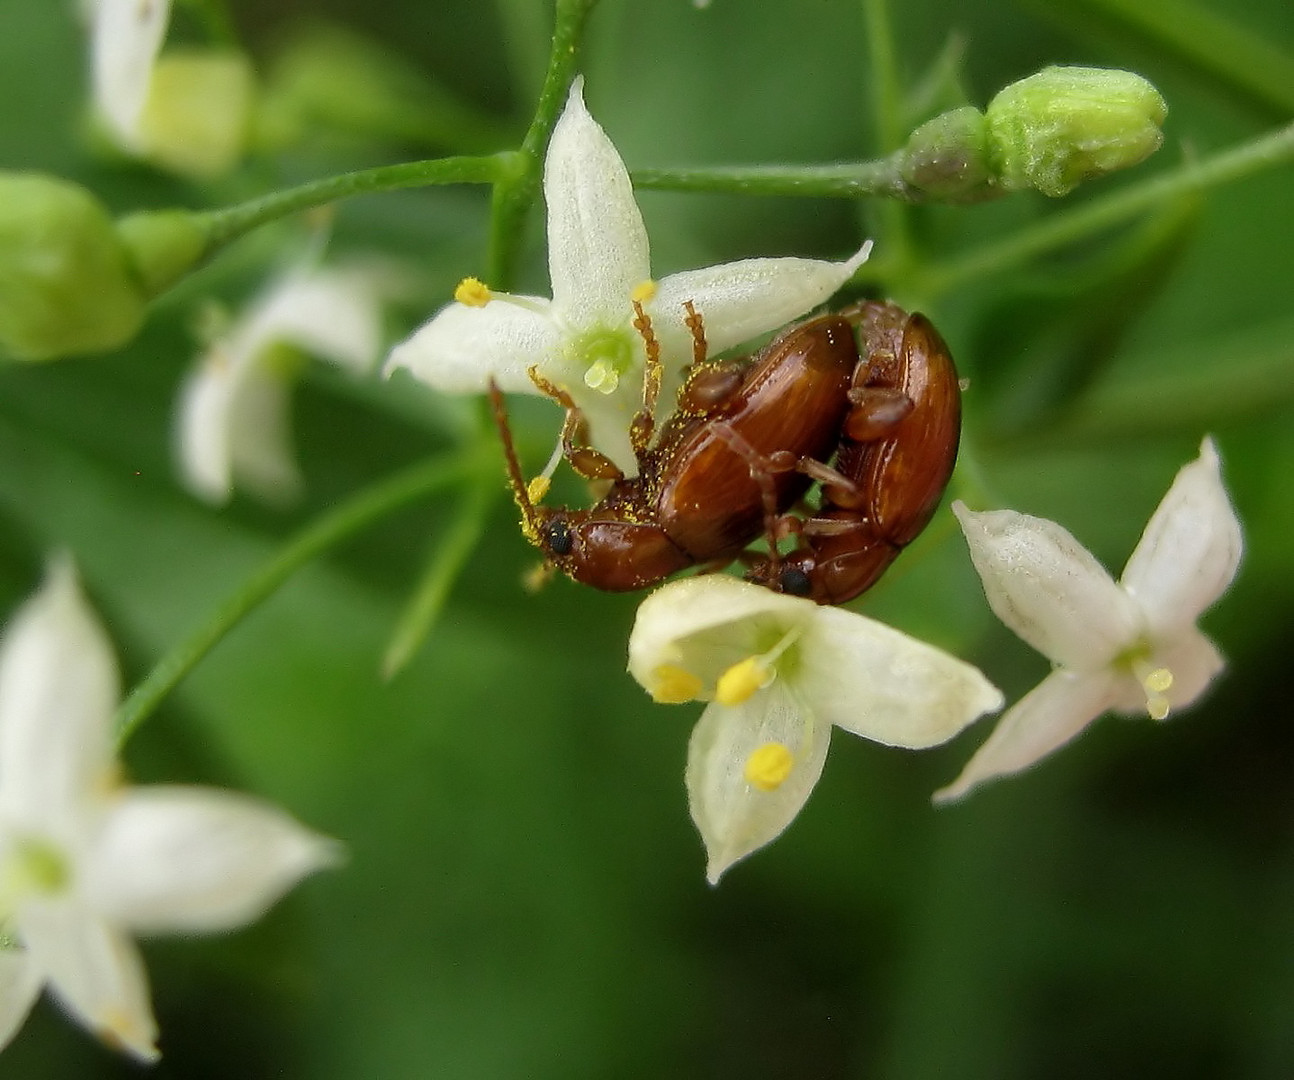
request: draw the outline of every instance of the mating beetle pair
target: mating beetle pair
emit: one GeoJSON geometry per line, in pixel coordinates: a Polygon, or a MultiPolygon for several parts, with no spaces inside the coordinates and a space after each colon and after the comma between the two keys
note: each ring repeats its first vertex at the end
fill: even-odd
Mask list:
{"type": "Polygon", "coordinates": [[[842,604],[865,592],[929,521],[953,470],[960,432],[960,388],[948,348],[928,320],[891,304],[865,301],[793,326],[748,359],[708,362],[702,317],[687,303],[685,321],[693,336],[693,359],[673,413],[655,434],[654,414],[661,381],[659,346],[642,306],[635,301],[635,325],[647,349],[643,402],[629,429],[639,475],[630,479],[595,449],[577,444],[584,420],[566,393],[531,372],[539,388],[567,409],[562,435],[564,457],[581,476],[612,482],[608,493],[588,510],[538,507],[530,496],[514,448],[500,391],[490,387],[513,493],[522,512],[524,532],[552,564],[577,581],[610,591],[642,589],[694,564],[717,568],[739,558],[748,563],[747,580],[827,604],[842,604]],[[822,484],[819,508],[792,513],[814,480],[822,484]],[[769,541],[766,554],[745,552],[761,532],[769,541]],[[780,554],[778,542],[793,535],[797,542],[789,554],[780,554]]]}

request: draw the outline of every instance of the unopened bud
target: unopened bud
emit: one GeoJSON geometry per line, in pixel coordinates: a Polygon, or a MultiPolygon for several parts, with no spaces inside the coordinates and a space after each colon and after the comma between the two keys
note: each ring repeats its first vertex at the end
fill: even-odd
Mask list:
{"type": "Polygon", "coordinates": [[[200,215],[184,210],[145,211],[128,215],[117,222],[117,230],[131,263],[147,296],[152,297],[174,284],[206,254],[209,236],[200,215]]]}
{"type": "Polygon", "coordinates": [[[1160,128],[1168,110],[1162,96],[1145,78],[1127,71],[1076,67],[1051,67],[1002,89],[985,110],[990,141],[989,152],[999,184],[1006,190],[1033,188],[1051,196],[1063,196],[1082,181],[1139,163],[1160,146],[1163,138],[1160,128]]]}
{"type": "Polygon", "coordinates": [[[225,50],[175,49],[163,54],[154,67],[148,97],[140,123],[139,139],[142,154],[156,164],[177,173],[200,178],[217,176],[231,169],[243,155],[247,144],[255,80],[248,59],[241,53],[225,50]]]}
{"type": "Polygon", "coordinates": [[[67,355],[112,349],[132,339],[143,320],[146,297],[114,225],[103,206],[86,190],[62,179],[35,173],[0,172],[0,351],[19,360],[45,360],[67,355]]]}
{"type": "Polygon", "coordinates": [[[988,153],[988,135],[985,117],[978,109],[967,106],[940,114],[915,130],[900,155],[900,176],[905,183],[923,196],[943,201],[975,201],[999,194],[993,187],[993,176],[988,153]]]}

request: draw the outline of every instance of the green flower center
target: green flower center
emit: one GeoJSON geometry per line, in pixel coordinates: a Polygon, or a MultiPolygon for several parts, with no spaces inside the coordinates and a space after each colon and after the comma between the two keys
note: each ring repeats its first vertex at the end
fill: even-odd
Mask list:
{"type": "Polygon", "coordinates": [[[15,841],[0,864],[0,923],[22,899],[33,896],[51,896],[66,891],[72,879],[72,869],[63,851],[47,839],[23,836],[15,841]]]}
{"type": "Polygon", "coordinates": [[[583,381],[590,389],[609,395],[617,390],[621,377],[638,366],[634,338],[627,330],[598,328],[587,332],[574,340],[567,348],[567,358],[571,365],[583,369],[583,381]]]}

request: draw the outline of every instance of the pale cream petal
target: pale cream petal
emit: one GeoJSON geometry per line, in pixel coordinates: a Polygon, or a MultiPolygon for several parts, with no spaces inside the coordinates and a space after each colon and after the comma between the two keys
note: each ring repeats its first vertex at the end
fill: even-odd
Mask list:
{"type": "Polygon", "coordinates": [[[91,35],[92,89],[95,105],[122,146],[133,152],[141,152],[140,122],[149,91],[154,63],[166,32],[171,7],[170,0],[97,0],[91,35]]]}
{"type": "Polygon", "coordinates": [[[937,648],[876,621],[839,608],[821,607],[797,644],[794,677],[802,695],[812,702],[816,715],[855,734],[892,746],[924,748],[946,741],[984,713],[1003,708],[1003,696],[978,669],[937,648]]]}
{"type": "Polygon", "coordinates": [[[691,300],[702,318],[710,353],[719,353],[782,326],[825,302],[848,281],[869,255],[872,244],[868,240],[852,258],[839,262],[799,258],[764,258],[744,260],[670,275],[662,279],[648,308],[665,355],[684,363],[691,359],[691,336],[683,321],[684,301],[691,300]]]}
{"type": "Polygon", "coordinates": [[[338,861],[338,845],[306,829],[278,808],[248,797],[214,789],[165,786],[132,788],[113,805],[84,869],[85,891],[99,915],[136,932],[211,932],[239,926],[256,919],[304,876],[338,861]]]}
{"type": "Polygon", "coordinates": [[[297,464],[291,429],[291,397],[295,384],[295,375],[258,364],[252,364],[236,387],[226,419],[229,460],[235,485],[272,504],[286,504],[300,495],[303,482],[297,464]]]}
{"type": "Polygon", "coordinates": [[[43,982],[42,974],[25,949],[0,949],[0,1050],[7,1046],[21,1027],[40,992],[43,982]]]}
{"type": "Polygon", "coordinates": [[[1221,479],[1219,456],[1211,439],[1205,438],[1198,459],[1183,467],[1152,517],[1123,572],[1122,585],[1140,603],[1153,634],[1170,633],[1181,627],[1190,625],[1227,590],[1237,571],[1244,547],[1240,524],[1221,479]]]}
{"type": "Polygon", "coordinates": [[[582,97],[583,79],[578,77],[571,86],[567,103],[553,130],[545,163],[543,183],[547,212],[548,258],[554,305],[567,325],[580,330],[598,326],[610,328],[626,325],[632,316],[630,293],[650,276],[648,238],[627,171],[613,144],[587,111],[582,97]]]}
{"type": "Polygon", "coordinates": [[[975,513],[957,501],[952,507],[961,524],[975,567],[981,578],[988,602],[997,616],[1020,637],[1054,662],[1076,670],[1091,670],[1102,667],[1135,642],[1143,631],[1137,607],[1090,553],[1069,532],[1054,522],[1008,510],[975,513]]]}
{"type": "Polygon", "coordinates": [[[732,665],[772,646],[786,631],[818,616],[819,606],[805,599],[777,594],[768,589],[721,574],[708,574],[673,581],[652,592],[640,605],[629,642],[629,672],[651,694],[659,688],[662,666],[686,668],[711,690],[719,675],[732,665]]]}
{"type": "Polygon", "coordinates": [[[60,833],[75,825],[85,807],[99,797],[114,766],[111,721],[118,699],[118,673],[110,642],[81,593],[72,560],[65,556],[52,559],[43,586],[8,623],[0,650],[0,819],[60,833]]]}
{"type": "Polygon", "coordinates": [[[777,682],[739,706],[708,705],[691,737],[685,778],[691,813],[707,850],[707,878],[714,885],[731,865],[777,838],[787,827],[804,804],[821,773],[829,746],[830,724],[809,714],[783,684],[777,682]],[[788,777],[773,791],[764,791],[749,784],[744,773],[750,754],[768,743],[780,743],[792,753],[793,763],[788,777]]]}
{"type": "MultiPolygon", "coordinates": [[[[1167,700],[1170,716],[1194,703],[1226,666],[1226,662],[1212,641],[1191,625],[1172,639],[1156,641],[1152,652],[1145,658],[1143,671],[1165,670],[1172,675],[1172,683],[1161,695],[1167,700]]],[[[1130,674],[1117,684],[1118,695],[1112,706],[1115,710],[1131,715],[1148,713],[1147,692],[1135,676],[1130,674]]]]}
{"type": "Polygon", "coordinates": [[[148,1062],[158,1060],[157,1027],[151,1011],[146,973],[139,952],[130,939],[99,918],[69,901],[25,905],[18,920],[20,936],[48,981],[49,989],[73,1017],[107,1044],[148,1062]]]}
{"type": "Polygon", "coordinates": [[[384,371],[389,375],[395,368],[406,368],[412,375],[443,393],[484,392],[491,377],[507,392],[537,392],[526,371],[532,366],[544,366],[547,361],[561,354],[565,343],[556,323],[549,317],[550,302],[541,298],[523,297],[526,307],[496,299],[483,307],[471,307],[456,303],[450,304],[391,352],[384,371]]]}
{"type": "Polygon", "coordinates": [[[232,352],[253,354],[273,343],[287,343],[360,374],[373,370],[382,346],[381,306],[376,280],[358,268],[323,268],[296,272],[284,278],[250,309],[230,347],[232,352]]]}
{"type": "Polygon", "coordinates": [[[1005,713],[994,730],[953,783],[935,793],[934,802],[941,803],[961,798],[974,787],[996,777],[1014,774],[1026,769],[1075,738],[1095,719],[1112,706],[1118,694],[1118,676],[1110,670],[1081,674],[1057,669],[1005,713]]]}
{"type": "Polygon", "coordinates": [[[209,502],[218,504],[227,501],[232,493],[232,456],[230,446],[230,413],[242,372],[235,370],[234,360],[221,345],[215,345],[197,364],[182,384],[176,405],[175,456],[180,479],[193,494],[209,502]]]}

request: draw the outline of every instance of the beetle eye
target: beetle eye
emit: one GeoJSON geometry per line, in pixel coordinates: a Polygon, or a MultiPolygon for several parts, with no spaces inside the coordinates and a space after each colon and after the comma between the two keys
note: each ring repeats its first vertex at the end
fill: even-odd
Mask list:
{"type": "Polygon", "coordinates": [[[564,518],[554,518],[545,524],[544,531],[545,548],[553,555],[562,556],[569,554],[573,546],[573,537],[568,524],[564,518]]]}
{"type": "Polygon", "coordinates": [[[803,570],[796,567],[787,567],[782,570],[779,579],[779,587],[783,593],[796,596],[808,596],[811,591],[811,584],[809,576],[803,570]]]}

